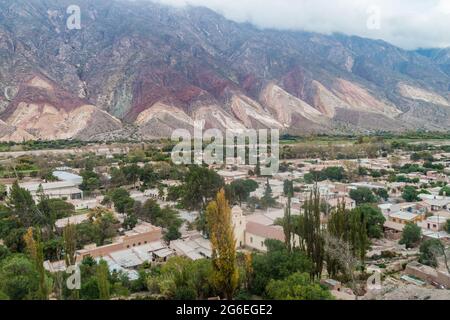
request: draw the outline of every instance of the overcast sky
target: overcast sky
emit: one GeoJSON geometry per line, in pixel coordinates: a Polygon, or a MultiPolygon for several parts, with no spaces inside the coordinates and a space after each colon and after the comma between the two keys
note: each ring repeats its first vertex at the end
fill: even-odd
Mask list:
{"type": "Polygon", "coordinates": [[[340,32],[351,35],[356,35],[376,39],[382,39],[406,49],[413,49],[421,47],[450,47],[450,0],[154,0],[164,3],[177,6],[182,6],[188,4],[206,6],[237,22],[250,22],[260,27],[269,28],[302,30],[326,33],[340,32]]]}

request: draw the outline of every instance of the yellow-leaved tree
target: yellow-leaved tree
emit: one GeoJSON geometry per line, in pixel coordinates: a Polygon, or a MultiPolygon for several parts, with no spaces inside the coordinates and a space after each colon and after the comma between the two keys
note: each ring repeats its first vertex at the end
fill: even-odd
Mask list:
{"type": "Polygon", "coordinates": [[[206,210],[206,217],[212,249],[212,253],[213,275],[214,283],[218,291],[223,293],[226,299],[232,300],[234,293],[238,286],[239,278],[236,257],[236,243],[232,223],[231,210],[225,196],[225,192],[223,188],[217,195],[216,199],[209,203],[206,210]]]}
{"type": "Polygon", "coordinates": [[[36,240],[34,236],[33,228],[29,227],[23,238],[26,244],[27,251],[37,270],[39,274],[39,289],[37,293],[37,299],[42,300],[47,300],[48,298],[49,290],[46,277],[44,265],[44,261],[43,244],[41,240],[41,234],[39,229],[36,235],[36,240]]]}

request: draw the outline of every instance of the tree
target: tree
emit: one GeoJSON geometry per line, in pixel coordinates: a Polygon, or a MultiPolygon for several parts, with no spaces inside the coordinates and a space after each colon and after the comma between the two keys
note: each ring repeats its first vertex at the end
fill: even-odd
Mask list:
{"type": "MultiPolygon", "coordinates": [[[[103,208],[95,208],[90,211],[89,216],[89,221],[81,224],[77,225],[77,234],[81,237],[79,239],[93,240],[99,245],[104,245],[105,241],[114,237],[117,233],[116,226],[118,222],[111,211],[103,208]]],[[[82,240],[80,242],[84,243],[84,241],[82,240]]]]}
{"type": "Polygon", "coordinates": [[[88,170],[82,170],[80,174],[82,176],[83,180],[82,184],[80,185],[80,189],[88,193],[92,192],[100,187],[100,180],[99,175],[89,168],[88,170]]]}
{"type": "Polygon", "coordinates": [[[345,177],[345,172],[344,168],[340,167],[327,167],[329,168],[325,168],[322,172],[322,174],[325,178],[324,180],[328,179],[334,181],[342,181],[345,177]]]}
{"type": "Polygon", "coordinates": [[[443,246],[439,239],[429,239],[425,241],[420,245],[420,255],[419,262],[426,265],[436,268],[438,265],[437,256],[441,255],[442,248],[443,246]]]}
{"type": "Polygon", "coordinates": [[[40,214],[39,225],[46,226],[49,231],[53,232],[55,228],[55,224],[56,220],[67,217],[71,216],[75,212],[75,208],[73,204],[68,203],[63,200],[59,199],[51,199],[43,194],[40,198],[40,201],[37,207],[40,214]]]}
{"type": "Polygon", "coordinates": [[[8,257],[11,253],[9,249],[3,245],[0,245],[0,264],[1,262],[1,261],[8,257]]]}
{"type": "Polygon", "coordinates": [[[7,193],[7,189],[5,185],[4,184],[0,184],[0,201],[4,201],[6,197],[7,193]]]}
{"type": "Polygon", "coordinates": [[[133,186],[135,187],[138,180],[139,180],[140,174],[140,169],[138,165],[136,164],[132,164],[131,166],[127,166],[122,168],[122,170],[124,174],[127,181],[132,182],[133,186]]]}
{"type": "Polygon", "coordinates": [[[306,255],[303,251],[296,247],[292,252],[288,252],[285,244],[277,240],[265,240],[265,246],[267,249],[267,253],[263,254],[253,254],[252,265],[253,273],[251,285],[251,291],[255,294],[264,296],[267,285],[272,279],[277,280],[282,280],[294,273],[298,272],[303,273],[310,273],[313,267],[311,260],[306,255]]]}
{"type": "Polygon", "coordinates": [[[176,225],[172,225],[170,226],[169,226],[168,230],[164,235],[164,239],[167,243],[168,242],[179,239],[181,236],[181,232],[180,234],[179,229],[176,225]]]}
{"type": "Polygon", "coordinates": [[[128,184],[127,178],[126,178],[124,173],[121,169],[112,167],[114,168],[111,168],[110,176],[111,174],[110,184],[114,187],[118,187],[123,186],[128,184]]]}
{"type": "Polygon", "coordinates": [[[381,198],[382,199],[386,201],[388,200],[389,196],[389,195],[387,190],[383,188],[380,188],[375,190],[375,194],[381,198]]]}
{"type": "Polygon", "coordinates": [[[406,224],[403,230],[402,237],[399,243],[405,245],[407,249],[408,248],[412,248],[420,241],[422,233],[421,228],[414,223],[410,223],[406,224]]]}
{"type": "Polygon", "coordinates": [[[283,222],[283,228],[285,239],[285,244],[288,250],[288,252],[292,252],[293,238],[293,234],[294,228],[291,213],[291,198],[289,195],[288,200],[288,202],[286,206],[285,211],[283,222]]]}
{"type": "MultiPolygon", "coordinates": [[[[68,224],[63,231],[63,240],[64,256],[66,267],[75,266],[76,262],[77,237],[77,230],[76,225],[68,224]]],[[[79,299],[79,290],[73,290],[71,296],[72,299],[77,300],[79,299]]]]}
{"type": "Polygon", "coordinates": [[[93,210],[95,218],[94,224],[98,230],[99,241],[100,245],[103,245],[107,239],[113,238],[117,233],[115,226],[118,223],[112,212],[110,211],[99,208],[93,210]]]}
{"type": "Polygon", "coordinates": [[[324,254],[324,244],[322,235],[320,205],[320,194],[317,185],[310,195],[309,200],[306,200],[303,209],[304,213],[301,221],[303,230],[300,235],[303,239],[306,247],[306,253],[313,263],[314,266],[311,273],[312,277],[320,278],[322,273],[324,254]]]}
{"type": "Polygon", "coordinates": [[[36,269],[39,275],[39,284],[38,288],[37,298],[41,300],[48,300],[48,289],[46,279],[44,264],[43,245],[40,238],[40,232],[37,233],[37,240],[34,239],[33,229],[30,227],[27,232],[24,236],[24,240],[26,244],[28,254],[35,265],[35,269],[36,269]]]}
{"type": "Polygon", "coordinates": [[[361,260],[361,265],[364,265],[365,256],[370,244],[367,233],[367,219],[362,210],[355,209],[350,212],[349,221],[349,241],[353,249],[353,254],[361,260]]]}
{"type": "Polygon", "coordinates": [[[272,189],[269,182],[269,179],[267,179],[264,194],[260,201],[260,205],[262,209],[266,209],[275,206],[276,202],[272,195],[272,189]]]}
{"type": "Polygon", "coordinates": [[[205,208],[208,203],[212,200],[224,185],[224,181],[215,171],[199,166],[191,166],[184,182],[182,202],[187,209],[192,210],[201,210],[205,208]]]}
{"type": "Polygon", "coordinates": [[[123,221],[122,225],[124,229],[129,230],[133,229],[138,223],[138,220],[135,214],[131,213],[130,213],[128,214],[127,214],[123,221]]]}
{"type": "Polygon", "coordinates": [[[0,292],[2,292],[12,300],[27,300],[36,298],[36,294],[39,289],[39,275],[35,268],[35,264],[28,259],[25,255],[19,254],[14,254],[5,259],[0,265],[0,292]]]}
{"type": "Polygon", "coordinates": [[[294,195],[294,188],[293,181],[287,180],[284,181],[283,189],[284,195],[287,197],[293,197],[294,195]]]}
{"type": "Polygon", "coordinates": [[[351,190],[349,194],[351,198],[355,201],[357,205],[368,203],[375,203],[379,200],[377,198],[369,188],[363,187],[359,187],[356,189],[351,190]]]}
{"type": "Polygon", "coordinates": [[[402,196],[403,199],[408,202],[414,202],[419,200],[418,195],[417,189],[411,186],[406,186],[403,191],[402,196]]]}
{"type": "Polygon", "coordinates": [[[158,203],[154,200],[153,199],[149,199],[143,205],[140,217],[142,219],[153,224],[156,224],[156,222],[161,216],[161,208],[158,203]]]}
{"type": "Polygon", "coordinates": [[[110,284],[108,279],[109,277],[109,271],[108,267],[107,262],[102,259],[103,260],[100,260],[97,266],[96,275],[99,294],[99,299],[102,300],[109,300],[110,298],[110,284]]]}
{"type": "Polygon", "coordinates": [[[325,250],[328,256],[339,265],[339,267],[343,270],[344,274],[350,277],[352,289],[355,294],[355,299],[358,300],[358,289],[355,272],[359,265],[359,261],[353,254],[354,250],[348,242],[342,239],[336,237],[328,233],[325,236],[325,250]]]}
{"type": "MultiPolygon", "coordinates": [[[[343,203],[338,203],[338,205],[332,212],[328,221],[327,228],[327,235],[336,239],[348,242],[349,240],[349,229],[348,224],[350,213],[345,207],[345,202],[341,202],[343,203]]],[[[333,255],[331,255],[326,252],[326,260],[327,270],[331,277],[336,277],[341,270],[342,266],[339,260],[333,258],[333,255]]],[[[346,272],[346,269],[341,271],[346,272]]]]}
{"type": "Polygon", "coordinates": [[[13,215],[17,216],[19,220],[23,227],[27,228],[33,225],[34,220],[35,221],[37,212],[35,203],[29,191],[20,187],[16,180],[11,187],[10,194],[7,200],[7,207],[11,210],[13,215]]]}
{"type": "Polygon", "coordinates": [[[261,175],[261,167],[259,157],[257,159],[257,163],[255,167],[254,174],[258,177],[262,176],[261,175]]]}
{"type": "Polygon", "coordinates": [[[238,201],[241,206],[243,201],[247,201],[249,197],[251,192],[255,191],[258,187],[258,184],[253,180],[250,179],[246,180],[241,179],[233,181],[230,185],[225,186],[229,188],[227,188],[227,198],[231,201],[229,202],[234,202],[234,200],[238,201]]]}
{"type": "Polygon", "coordinates": [[[214,281],[218,290],[225,295],[228,300],[231,300],[238,284],[239,276],[236,261],[236,246],[231,217],[231,210],[225,197],[225,191],[222,189],[217,195],[216,199],[209,204],[206,210],[206,218],[209,231],[212,250],[212,259],[214,274],[214,281]]]}
{"type": "Polygon", "coordinates": [[[450,218],[448,221],[447,219],[446,226],[447,233],[450,233],[450,218]]]}
{"type": "Polygon", "coordinates": [[[446,196],[450,196],[450,186],[445,186],[440,190],[439,195],[442,196],[445,194],[446,196]]]}
{"type": "Polygon", "coordinates": [[[115,209],[120,213],[128,213],[133,210],[134,200],[130,197],[130,193],[126,190],[122,188],[119,188],[114,190],[109,193],[109,196],[111,200],[114,204],[115,209]]]}
{"type": "Polygon", "coordinates": [[[367,237],[371,238],[375,238],[380,239],[383,235],[383,227],[386,220],[382,213],[378,208],[368,204],[364,204],[354,209],[355,212],[360,212],[364,217],[366,224],[367,237]]]}
{"type": "Polygon", "coordinates": [[[183,299],[187,300],[204,299],[216,295],[213,286],[213,281],[212,277],[213,273],[212,265],[210,261],[206,259],[201,259],[193,261],[184,257],[172,257],[160,268],[155,276],[147,277],[147,286],[151,293],[162,295],[169,299],[183,299]]]}
{"type": "Polygon", "coordinates": [[[359,167],[357,162],[353,161],[344,161],[343,165],[345,169],[347,175],[350,181],[354,181],[354,180],[356,177],[357,176],[359,167]]]}
{"type": "Polygon", "coordinates": [[[295,273],[283,280],[271,280],[268,285],[266,291],[269,298],[277,300],[332,300],[333,298],[329,290],[323,287],[315,281],[311,281],[310,276],[306,273],[295,273]]]}
{"type": "Polygon", "coordinates": [[[253,257],[251,253],[247,252],[243,254],[244,266],[243,271],[244,269],[244,274],[245,278],[244,285],[246,290],[250,290],[251,288],[251,282],[253,275],[254,271],[253,266],[253,257]]]}
{"type": "Polygon", "coordinates": [[[76,226],[71,224],[69,224],[64,228],[63,232],[64,246],[64,250],[66,266],[74,266],[76,261],[77,236],[76,230],[76,226]]]}

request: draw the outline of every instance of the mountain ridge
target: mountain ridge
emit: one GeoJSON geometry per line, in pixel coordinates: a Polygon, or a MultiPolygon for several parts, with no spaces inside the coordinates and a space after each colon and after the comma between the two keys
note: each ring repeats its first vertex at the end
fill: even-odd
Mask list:
{"type": "Polygon", "coordinates": [[[208,9],[200,7],[175,8],[150,2],[139,2],[79,0],[83,20],[81,30],[66,29],[67,7],[72,4],[70,0],[0,0],[0,88],[8,88],[9,96],[0,96],[0,140],[11,139],[11,128],[16,130],[15,139],[56,139],[60,138],[111,139],[123,135],[146,139],[170,136],[171,130],[179,128],[193,129],[194,120],[205,120],[206,128],[276,128],[290,134],[327,133],[422,130],[445,131],[450,124],[450,86],[449,59],[444,50],[430,53],[406,51],[385,42],[340,34],[328,35],[297,31],[262,30],[248,24],[235,23],[208,9]]]}

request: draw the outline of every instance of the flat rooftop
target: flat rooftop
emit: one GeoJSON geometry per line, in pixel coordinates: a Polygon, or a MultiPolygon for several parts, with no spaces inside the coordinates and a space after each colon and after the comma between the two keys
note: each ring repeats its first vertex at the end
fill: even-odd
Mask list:
{"type": "Polygon", "coordinates": [[[399,211],[394,213],[393,213],[389,215],[389,217],[403,220],[410,221],[414,220],[419,215],[415,214],[409,212],[399,211]]]}

